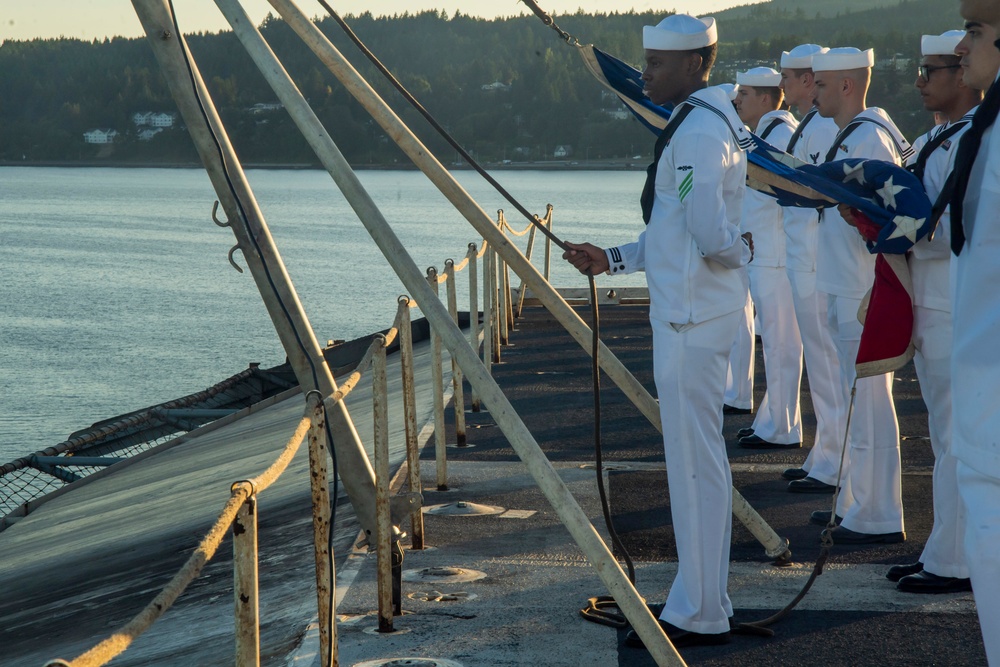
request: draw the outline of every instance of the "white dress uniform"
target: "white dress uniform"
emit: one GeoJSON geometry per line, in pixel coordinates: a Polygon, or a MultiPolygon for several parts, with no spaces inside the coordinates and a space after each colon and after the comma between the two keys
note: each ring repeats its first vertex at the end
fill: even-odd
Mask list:
{"type": "MultiPolygon", "coordinates": [[[[743,410],[752,410],[755,367],[755,338],[757,334],[755,322],[754,307],[750,291],[748,290],[743,310],[736,328],[736,335],[731,347],[727,367],[726,385],[723,400],[724,404],[743,410]]],[[[745,231],[741,226],[741,232],[745,231]]]]}
{"type": "MultiPolygon", "coordinates": [[[[965,514],[960,501],[957,480],[957,461],[951,450],[952,409],[951,404],[951,360],[952,340],[950,270],[950,211],[944,210],[932,239],[925,238],[916,243],[907,258],[914,291],[914,325],[913,338],[916,350],[914,360],[922,395],[927,408],[930,439],[935,458],[933,477],[933,527],[920,558],[925,571],[944,577],[969,578],[969,572],[964,553],[965,514]]],[[[913,143],[917,155],[923,147],[938,137],[947,137],[927,156],[922,180],[929,199],[936,200],[953,168],[959,140],[968,128],[974,108],[960,122],[937,126],[913,143]]]]}
{"type": "MultiPolygon", "coordinates": [[[[829,295],[817,289],[816,270],[820,213],[812,209],[785,207],[783,216],[786,241],[786,270],[792,290],[793,304],[802,342],[805,365],[816,422],[814,444],[802,467],[810,477],[832,486],[837,480],[846,424],[847,405],[841,388],[840,369],[837,350],[827,319],[829,295]]],[[[839,130],[833,119],[822,117],[813,108],[803,119],[804,126],[792,151],[795,157],[810,165],[822,162],[839,130]]]]}
{"type": "Polygon", "coordinates": [[[655,195],[649,224],[636,242],[606,250],[612,275],[645,270],[650,293],[650,319],[653,333],[654,373],[662,420],[672,517],[678,549],[678,571],[660,618],[680,628],[694,632],[712,634],[728,632],[732,606],[727,593],[731,532],[732,479],[722,432],[722,401],[728,353],[748,288],[745,267],[752,256],[738,229],[746,178],[746,150],[751,137],[737,117],[726,93],[715,86],[695,92],[686,102],[695,107],[680,124],[659,160],[655,183],[655,195]]]}
{"type": "Polygon", "coordinates": [[[1000,272],[997,256],[1000,251],[1000,226],[997,222],[997,213],[1000,209],[1000,133],[994,124],[983,133],[978,155],[968,181],[963,220],[966,242],[961,254],[953,259],[953,323],[952,378],[953,452],[958,461],[958,484],[966,515],[966,555],[989,665],[1000,665],[1000,634],[997,630],[1000,619],[1000,401],[997,396],[997,379],[1000,375],[1000,292],[997,288],[1000,272]]]}
{"type": "MultiPolygon", "coordinates": [[[[838,501],[837,514],[843,518],[842,527],[858,533],[877,534],[901,532],[903,528],[899,431],[892,395],[893,373],[858,379],[849,435],[849,464],[838,501]]],[[[846,404],[856,377],[855,367],[862,329],[858,316],[859,305],[873,284],[875,260],[858,231],[843,221],[835,211],[831,210],[821,220],[818,243],[824,250],[817,257],[817,289],[828,294],[828,319],[838,351],[841,373],[841,387],[846,404]]],[[[899,144],[904,149],[910,148],[885,112],[873,106],[859,114],[851,123],[866,118],[875,122],[860,122],[851,134],[839,142],[831,159],[864,158],[901,163],[899,144]],[[895,138],[884,127],[893,128],[895,138]]]]}
{"type": "MultiPolygon", "coordinates": [[[[750,289],[760,328],[765,366],[766,390],[752,426],[755,436],[773,444],[792,444],[802,442],[802,432],[799,393],[802,374],[802,343],[795,317],[791,286],[786,270],[786,249],[781,208],[773,198],[748,188],[744,201],[741,230],[752,233],[755,251],[753,261],[748,267],[750,289]]],[[[788,111],[776,110],[762,115],[755,132],[776,148],[785,149],[798,123],[788,111]]]]}

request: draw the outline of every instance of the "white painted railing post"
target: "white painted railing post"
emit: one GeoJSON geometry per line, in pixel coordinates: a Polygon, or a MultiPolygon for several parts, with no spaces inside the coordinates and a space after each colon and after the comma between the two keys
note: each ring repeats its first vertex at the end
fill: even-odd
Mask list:
{"type": "MultiPolygon", "coordinates": [[[[544,270],[543,275],[546,281],[550,281],[551,262],[552,250],[552,241],[551,236],[546,235],[545,257],[544,270]]],[[[551,233],[553,220],[553,206],[548,204],[544,224],[551,233]]]]}
{"type": "MultiPolygon", "coordinates": [[[[251,487],[251,493],[242,504],[232,525],[234,557],[234,577],[236,664],[240,666],[258,667],[260,663],[259,610],[257,548],[256,497],[251,487]]],[[[246,484],[252,487],[248,482],[239,482],[234,487],[240,484],[246,484]]]]}
{"type": "MultiPolygon", "coordinates": [[[[522,278],[519,286],[518,303],[515,312],[515,317],[520,317],[522,312],[524,300],[526,282],[524,278],[522,278]]],[[[534,242],[535,240],[537,227],[533,224],[530,231],[525,253],[526,259],[530,262],[531,260],[534,242]]],[[[538,219],[536,215],[536,220],[538,219]]]]}
{"type": "Polygon", "coordinates": [[[330,551],[330,522],[331,510],[329,490],[328,453],[326,430],[326,417],[322,397],[318,391],[311,391],[307,396],[307,402],[312,412],[312,422],[308,436],[313,525],[315,573],[316,578],[317,614],[320,636],[320,666],[325,667],[336,664],[337,645],[334,604],[335,588],[334,566],[330,551]]]}
{"type": "MultiPolygon", "coordinates": [[[[400,360],[402,384],[402,391],[409,491],[418,494],[422,493],[422,484],[420,476],[420,465],[416,416],[416,405],[413,358],[413,338],[409,305],[410,301],[408,297],[402,296],[398,299],[401,305],[400,322],[400,360]]],[[[423,513],[419,506],[411,511],[411,550],[424,550],[424,532],[423,513]]]]}
{"type": "Polygon", "coordinates": [[[496,356],[496,332],[494,275],[495,271],[494,262],[494,252],[492,247],[488,245],[483,257],[483,297],[484,327],[483,362],[488,373],[492,374],[492,365],[496,356]]]}
{"type": "MultiPolygon", "coordinates": [[[[441,339],[433,324],[428,321],[429,325],[432,345],[432,373],[433,383],[435,452],[436,468],[436,484],[439,491],[447,491],[447,460],[444,409],[444,389],[442,361],[441,339]]],[[[438,281],[436,268],[430,266],[426,271],[427,280],[436,299],[439,295],[438,281]]]]}
{"type": "MultiPolygon", "coordinates": [[[[467,252],[469,277],[470,344],[478,353],[479,345],[479,335],[480,331],[479,322],[478,288],[477,277],[478,270],[477,257],[477,247],[475,243],[468,244],[469,251],[467,252]]],[[[472,412],[481,412],[481,401],[476,390],[472,387],[470,398],[472,412]]]]}
{"type": "MultiPolygon", "coordinates": [[[[467,439],[464,403],[463,373],[456,360],[452,357],[452,364],[453,406],[455,418],[456,447],[467,447],[467,439]]],[[[448,310],[457,327],[459,323],[457,304],[457,295],[456,276],[454,268],[454,260],[448,258],[445,263],[447,302],[448,310]]]]}
{"type": "MultiPolygon", "coordinates": [[[[498,362],[501,348],[509,343],[509,334],[508,313],[510,306],[509,299],[510,295],[507,286],[507,278],[506,263],[502,257],[496,256],[496,283],[498,295],[497,300],[498,305],[497,314],[497,321],[498,343],[497,348],[498,362]]],[[[500,211],[498,225],[503,231],[507,226],[502,210],[500,211]]]]}
{"type": "Polygon", "coordinates": [[[393,632],[392,545],[393,534],[390,507],[388,433],[388,417],[385,337],[380,335],[374,340],[375,352],[373,357],[372,372],[374,461],[376,480],[376,521],[377,529],[376,550],[377,560],[378,632],[393,632]]]}

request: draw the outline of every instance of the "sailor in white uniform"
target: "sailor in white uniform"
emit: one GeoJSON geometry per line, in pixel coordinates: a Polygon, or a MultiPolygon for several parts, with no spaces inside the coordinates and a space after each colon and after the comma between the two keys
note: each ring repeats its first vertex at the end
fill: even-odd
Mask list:
{"type": "MultiPolygon", "coordinates": [[[[738,231],[746,178],[746,152],[753,142],[724,90],[706,85],[716,50],[715,21],[677,14],[643,30],[646,64],[643,75],[646,95],[656,104],[676,103],[673,115],[658,142],[644,192],[644,217],[648,225],[636,242],[603,250],[587,243],[571,245],[564,257],[585,274],[608,272],[614,275],[645,271],[650,293],[650,320],[653,333],[654,374],[662,419],[672,519],[678,548],[678,571],[659,619],[675,646],[728,643],[732,607],[727,591],[731,533],[732,481],[722,430],[722,401],[728,354],[748,289],[746,267],[752,256],[751,240],[738,231]]],[[[641,645],[639,637],[631,632],[626,643],[641,645]]]]}
{"type": "MultiPolygon", "coordinates": [[[[816,288],[816,268],[819,227],[819,213],[811,209],[788,207],[783,209],[786,241],[786,270],[791,285],[795,313],[801,337],[811,399],[816,420],[816,430],[812,448],[803,466],[786,470],[782,476],[794,482],[789,485],[789,491],[832,493],[837,479],[846,425],[847,405],[840,387],[840,370],[836,347],[827,320],[828,296],[816,288]]],[[[815,44],[804,44],[782,53],[781,62],[782,87],[788,104],[804,114],[786,151],[808,164],[817,164],[823,160],[839,130],[833,119],[821,116],[813,106],[815,83],[812,62],[814,55],[828,50],[815,44]]]]}
{"type": "MultiPolygon", "coordinates": [[[[723,414],[750,414],[753,410],[753,393],[754,387],[756,339],[757,334],[753,302],[748,289],[742,317],[736,329],[736,335],[731,348],[728,364],[723,409],[723,414]]],[[[728,92],[731,100],[735,105],[739,90],[739,85],[722,84],[718,86],[728,92]]],[[[746,230],[741,227],[741,232],[746,230]]],[[[746,430],[741,428],[741,433],[746,430]]]]}
{"type": "Polygon", "coordinates": [[[998,51],[990,47],[1000,27],[1000,1],[962,0],[961,9],[968,34],[958,46],[965,82],[980,87],[994,80],[959,146],[955,167],[957,191],[951,200],[953,265],[952,450],[957,460],[958,487],[966,514],[965,552],[989,665],[1000,666],[1000,551],[1000,402],[997,395],[997,379],[1000,375],[1000,289],[1000,263],[996,257],[1000,246],[1000,225],[996,216],[1000,206],[1000,134],[995,123],[1000,104],[1000,89],[996,81],[998,51]]]}
{"type": "MultiPolygon", "coordinates": [[[[857,379],[855,401],[849,429],[850,462],[838,499],[837,514],[843,523],[832,531],[835,544],[895,543],[904,541],[898,423],[892,396],[893,373],[881,375],[857,379]]],[[[874,57],[873,50],[861,51],[852,47],[832,48],[813,57],[816,86],[815,103],[821,115],[835,119],[840,131],[824,158],[826,162],[848,158],[867,158],[902,163],[912,152],[908,143],[885,112],[877,107],[866,108],[866,98],[874,57]]],[[[875,256],[870,253],[861,235],[835,212],[822,215],[819,227],[819,244],[823,249],[817,260],[817,288],[829,295],[828,319],[837,345],[841,371],[841,388],[846,402],[856,377],[855,366],[862,329],[857,312],[874,279],[875,256]]]]}
{"type": "MultiPolygon", "coordinates": [[[[794,311],[791,286],[785,268],[785,239],[781,208],[771,196],[748,189],[744,198],[741,230],[752,234],[755,244],[754,261],[748,267],[751,295],[759,324],[765,367],[766,390],[749,433],[745,433],[739,440],[740,446],[748,448],[792,448],[801,446],[802,430],[799,402],[799,391],[802,374],[802,344],[794,311]]],[[[798,123],[789,111],[783,109],[783,94],[780,88],[781,74],[768,66],[737,73],[738,91],[735,105],[742,121],[754,130],[758,137],[781,150],[785,149],[798,123]]]]}
{"type": "MultiPolygon", "coordinates": [[[[909,272],[913,283],[915,364],[921,392],[927,408],[930,437],[935,459],[933,478],[933,527],[918,562],[891,567],[887,575],[901,591],[916,593],[948,593],[971,590],[964,549],[965,517],[957,486],[957,461],[951,452],[951,353],[952,341],[950,271],[950,216],[947,208],[942,212],[933,237],[919,240],[908,255],[909,272]]],[[[972,115],[982,98],[982,92],[966,85],[955,49],[965,34],[961,29],[938,35],[923,35],[921,42],[922,59],[915,85],[920,92],[926,110],[943,114],[947,122],[937,126],[914,142],[915,153],[907,167],[922,180],[929,199],[936,203],[953,168],[959,140],[968,128],[972,115]]]]}

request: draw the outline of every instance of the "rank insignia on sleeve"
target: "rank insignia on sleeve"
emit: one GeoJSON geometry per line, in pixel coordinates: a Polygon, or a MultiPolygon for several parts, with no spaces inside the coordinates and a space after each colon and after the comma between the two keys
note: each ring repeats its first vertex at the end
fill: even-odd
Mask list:
{"type": "Polygon", "coordinates": [[[693,168],[688,167],[689,170],[680,184],[678,188],[678,195],[682,203],[693,187],[693,168]]]}

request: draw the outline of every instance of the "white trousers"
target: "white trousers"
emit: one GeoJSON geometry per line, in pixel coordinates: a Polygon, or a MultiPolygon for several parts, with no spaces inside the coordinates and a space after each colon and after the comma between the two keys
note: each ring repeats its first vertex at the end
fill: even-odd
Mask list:
{"type": "Polygon", "coordinates": [[[675,325],[651,318],[654,356],[654,374],[664,432],[664,450],[667,469],[671,512],[678,553],[678,569],[660,618],[680,628],[693,632],[717,634],[728,631],[733,609],[727,592],[732,522],[732,478],[722,433],[722,389],[734,330],[742,314],[736,312],[696,325],[675,325]]]}
{"type": "Polygon", "coordinates": [[[988,664],[994,667],[1000,667],[1000,599],[1000,479],[979,472],[959,461],[957,465],[957,476],[961,499],[966,512],[966,525],[964,546],[967,556],[972,586],[987,656],[988,664]]]}
{"type": "Polygon", "coordinates": [[[759,324],[765,367],[766,389],[752,426],[755,435],[768,442],[779,444],[799,443],[802,439],[802,430],[799,397],[802,369],[803,344],[795,317],[791,284],[784,267],[755,267],[751,264],[748,268],[751,295],[759,324]]]}
{"type": "MultiPolygon", "coordinates": [[[[849,428],[849,454],[850,464],[842,481],[842,488],[838,501],[837,514],[843,517],[843,527],[856,532],[876,534],[903,531],[903,515],[901,493],[901,465],[899,447],[899,430],[892,395],[893,373],[857,379],[854,405],[849,428]]],[[[856,376],[855,367],[862,329],[857,317],[860,300],[829,295],[828,319],[835,336],[841,370],[843,393],[848,397],[856,376]]]]}
{"type": "Polygon", "coordinates": [[[916,351],[914,362],[922,394],[928,413],[928,425],[935,462],[933,473],[933,527],[920,558],[925,570],[938,576],[968,578],[969,571],[964,552],[965,526],[965,512],[959,496],[957,476],[957,459],[952,455],[951,444],[952,437],[951,372],[952,321],[950,313],[921,307],[914,307],[914,340],[916,351]]]}
{"type": "Polygon", "coordinates": [[[734,328],[735,336],[731,343],[723,402],[732,407],[749,410],[753,408],[753,390],[755,347],[755,334],[753,304],[748,290],[746,303],[741,317],[734,328]]]}
{"type": "Polygon", "coordinates": [[[828,295],[816,289],[816,271],[799,271],[788,269],[787,274],[791,287],[795,314],[801,337],[810,393],[817,424],[813,446],[803,466],[810,476],[827,484],[836,484],[845,435],[847,404],[842,388],[837,350],[828,321],[828,295]]]}

